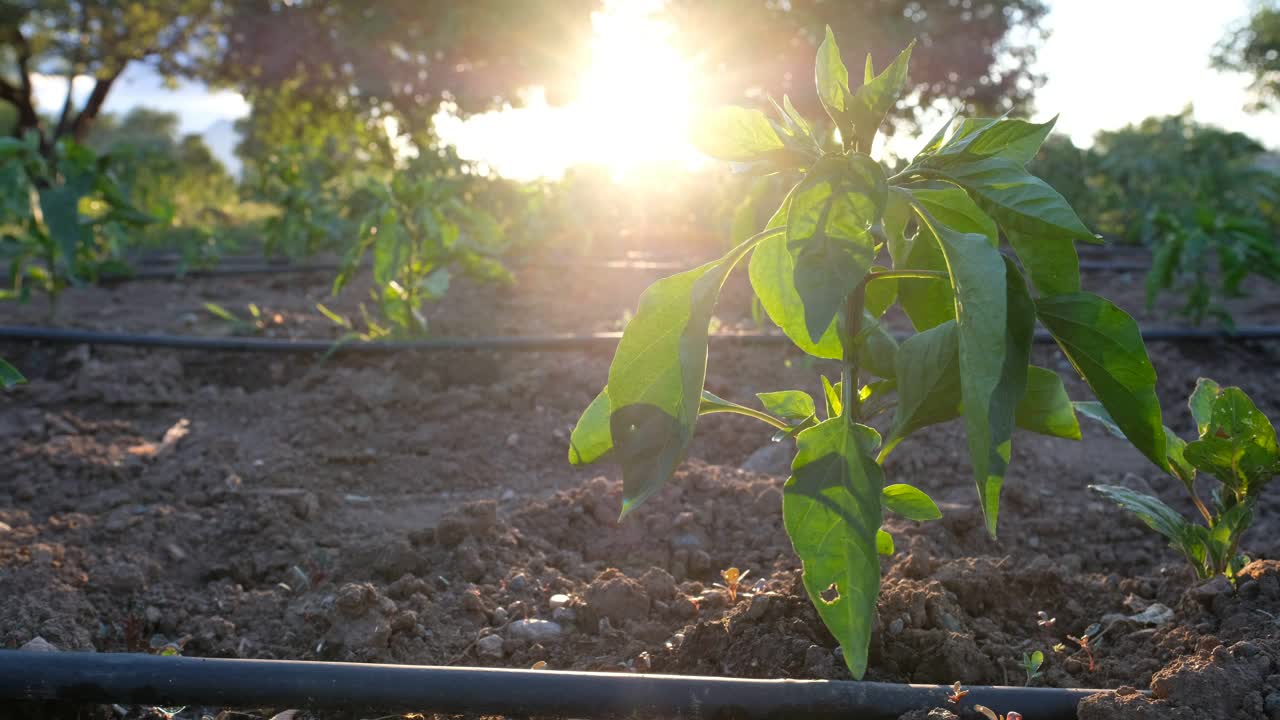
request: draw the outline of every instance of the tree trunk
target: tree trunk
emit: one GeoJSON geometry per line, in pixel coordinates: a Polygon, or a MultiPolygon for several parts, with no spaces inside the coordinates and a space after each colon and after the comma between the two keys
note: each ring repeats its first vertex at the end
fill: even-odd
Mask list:
{"type": "MultiPolygon", "coordinates": [[[[124,69],[126,62],[120,68],[97,80],[93,89],[83,108],[76,116],[70,127],[70,135],[78,143],[85,143],[88,133],[101,110],[107,96],[111,88],[124,69]]],[[[54,142],[59,138],[55,137],[54,142]]]]}

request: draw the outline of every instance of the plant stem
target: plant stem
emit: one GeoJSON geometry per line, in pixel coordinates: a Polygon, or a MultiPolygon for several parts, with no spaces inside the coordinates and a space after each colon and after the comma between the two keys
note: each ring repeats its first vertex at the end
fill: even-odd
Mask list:
{"type": "Polygon", "coordinates": [[[861,334],[867,277],[847,296],[840,324],[840,337],[843,349],[842,396],[843,414],[851,424],[860,420],[859,377],[860,373],[858,355],[857,338],[861,334]]]}
{"type": "Polygon", "coordinates": [[[1209,526],[1212,527],[1214,523],[1213,518],[1211,513],[1194,491],[1190,494],[1195,505],[1209,526]]]}

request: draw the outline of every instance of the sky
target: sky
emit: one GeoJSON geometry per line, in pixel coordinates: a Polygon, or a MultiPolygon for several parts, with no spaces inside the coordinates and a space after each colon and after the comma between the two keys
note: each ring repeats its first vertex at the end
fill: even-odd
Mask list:
{"type": "MultiPolygon", "coordinates": [[[[1214,44],[1249,12],[1249,0],[1053,0],[1046,22],[1051,34],[1039,53],[1036,69],[1049,78],[1036,97],[1036,120],[1060,114],[1057,129],[1086,146],[1098,130],[1118,128],[1150,116],[1176,113],[1193,103],[1197,119],[1251,134],[1273,149],[1280,149],[1280,113],[1245,114],[1248,77],[1210,70],[1207,59],[1214,44]]],[[[688,109],[698,89],[682,75],[681,60],[662,45],[662,27],[625,15],[633,0],[616,0],[622,17],[604,18],[597,24],[596,63],[582,79],[579,100],[565,108],[547,108],[535,92],[526,108],[468,118],[440,118],[440,134],[458,144],[461,155],[480,160],[511,177],[555,176],[572,163],[596,160],[617,146],[601,129],[622,125],[624,137],[650,137],[650,145],[628,144],[606,162],[621,170],[654,161],[685,162],[693,156],[684,137],[688,109]],[[623,107],[663,106],[662,126],[656,130],[652,120],[627,114],[623,107]],[[627,122],[644,126],[645,133],[627,133],[627,122]],[[627,98],[615,97],[618,87],[629,88],[627,98]]],[[[231,161],[230,123],[248,113],[248,105],[239,94],[186,83],[172,90],[144,66],[134,65],[125,73],[107,100],[106,110],[118,113],[139,105],[178,112],[182,132],[208,133],[216,154],[231,161]]],[[[60,107],[66,88],[66,78],[36,78],[37,103],[50,110],[60,107]]],[[[87,95],[91,82],[83,77],[76,85],[76,96],[87,95]]]]}

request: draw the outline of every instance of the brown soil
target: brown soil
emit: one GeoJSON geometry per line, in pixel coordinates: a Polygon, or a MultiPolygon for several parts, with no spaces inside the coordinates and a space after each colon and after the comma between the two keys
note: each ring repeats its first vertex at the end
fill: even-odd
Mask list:
{"type": "MultiPolygon", "coordinates": [[[[18,648],[39,637],[59,650],[148,651],[176,643],[185,655],[523,667],[764,677],[847,678],[835,644],[804,597],[796,561],[781,525],[779,466],[757,456],[748,472],[737,467],[768,442],[769,431],[741,417],[704,418],[687,462],[664,491],[619,525],[620,485],[615,467],[573,469],[565,459],[568,432],[607,374],[608,354],[444,354],[359,360],[153,352],[126,349],[0,346],[33,380],[0,401],[0,647],[18,648]],[[730,565],[751,572],[735,597],[715,584],[730,565]],[[555,593],[569,596],[563,609],[550,607],[555,593]]],[[[1180,559],[1146,528],[1085,489],[1093,481],[1154,490],[1176,508],[1191,509],[1179,489],[1123,443],[1088,425],[1083,444],[1020,434],[1005,490],[999,542],[986,538],[975,502],[959,426],[934,427],[902,445],[886,468],[888,478],[921,486],[942,504],[944,519],[926,524],[889,519],[899,552],[887,560],[868,678],[896,682],[1022,684],[1021,654],[1040,649],[1047,657],[1039,686],[1152,689],[1155,700],[1134,693],[1084,702],[1082,718],[1280,718],[1280,499],[1264,499],[1244,549],[1255,559],[1236,593],[1220,582],[1198,587],[1180,559]],[[1101,622],[1094,663],[1064,638],[1079,635],[1101,622]],[[1160,604],[1172,610],[1172,620],[1156,627],[1125,618],[1160,604]],[[1056,620],[1041,628],[1037,612],[1056,620]]],[[[310,305],[324,298],[324,276],[135,283],[68,293],[63,323],[80,327],[214,334],[227,330],[199,309],[208,300],[238,309],[253,301],[281,319],[270,335],[334,336],[310,305]]],[[[464,284],[431,314],[440,334],[534,333],[617,329],[647,279],[622,274],[564,277],[546,273],[499,290],[464,284]]],[[[1269,344],[1153,345],[1167,423],[1185,433],[1191,423],[1182,403],[1200,374],[1241,385],[1271,417],[1280,417],[1280,347],[1269,344]]],[[[787,386],[816,390],[818,365],[781,349],[739,348],[713,352],[707,387],[734,400],[787,386]]],[[[1089,284],[1131,309],[1140,308],[1140,286],[1112,276],[1089,284]]],[[[1240,324],[1276,323],[1276,294],[1261,288],[1240,324]]],[[[748,326],[745,286],[731,286],[721,313],[727,326],[748,326]]],[[[40,322],[43,309],[2,305],[6,322],[40,322]]],[[[1036,362],[1067,372],[1062,356],[1041,346],[1036,362]]],[[[1072,396],[1088,396],[1073,377],[1072,396]]]]}

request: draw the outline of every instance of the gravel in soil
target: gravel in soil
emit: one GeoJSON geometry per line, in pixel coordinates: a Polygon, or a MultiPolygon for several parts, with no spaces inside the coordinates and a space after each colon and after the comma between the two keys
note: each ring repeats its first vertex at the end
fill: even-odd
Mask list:
{"type": "MultiPolygon", "coordinates": [[[[31,371],[34,382],[6,395],[0,419],[0,640],[0,646],[102,652],[179,650],[183,655],[468,665],[764,677],[847,678],[837,647],[806,599],[779,511],[786,464],[763,428],[742,417],[705,417],[688,459],[667,488],[619,525],[620,483],[615,467],[573,469],[565,459],[568,431],[605,377],[609,357],[594,354],[497,356],[473,352],[333,362],[115,349],[7,347],[0,351],[31,371]],[[723,586],[722,569],[750,571],[735,592],[723,586]]],[[[1084,444],[1019,434],[1005,491],[999,541],[986,537],[968,474],[962,430],[954,424],[930,429],[901,446],[886,468],[888,477],[922,487],[939,501],[945,517],[927,525],[888,519],[899,552],[886,560],[868,679],[898,682],[1022,684],[1021,654],[1039,649],[1047,656],[1039,686],[1151,689],[1085,701],[1081,718],[1280,718],[1280,500],[1265,498],[1244,549],[1254,559],[1235,591],[1220,581],[1199,586],[1177,556],[1140,523],[1085,490],[1094,481],[1152,490],[1178,509],[1191,509],[1177,485],[1120,442],[1086,424],[1084,444]],[[1099,623],[1092,660],[1069,641],[1099,623]]],[[[1280,376],[1275,345],[1153,345],[1168,425],[1188,432],[1185,397],[1202,373],[1239,384],[1273,417],[1280,416],[1280,376]]],[[[708,389],[736,400],[789,386],[817,391],[817,364],[777,349],[751,348],[713,352],[708,389]]],[[[1067,371],[1057,352],[1038,347],[1037,363],[1067,371]]],[[[1071,379],[1073,397],[1088,392],[1071,379]]]]}

